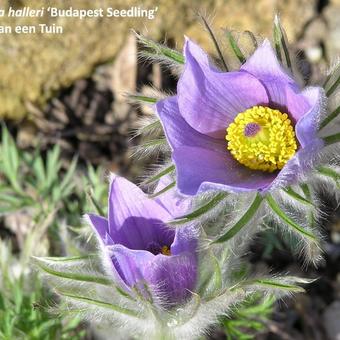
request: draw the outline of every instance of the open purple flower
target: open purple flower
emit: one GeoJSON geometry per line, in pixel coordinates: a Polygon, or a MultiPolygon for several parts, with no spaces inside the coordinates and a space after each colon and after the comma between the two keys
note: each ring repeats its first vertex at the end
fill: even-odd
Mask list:
{"type": "Polygon", "coordinates": [[[109,269],[120,286],[128,291],[132,288],[138,289],[142,295],[146,295],[145,283],[154,297],[160,296],[167,304],[182,303],[195,287],[197,267],[196,251],[197,239],[195,229],[190,227],[174,229],[167,226],[166,222],[174,217],[169,213],[176,205],[176,199],[168,194],[168,202],[151,200],[135,185],[122,177],[112,176],[110,186],[108,208],[108,219],[92,214],[87,215],[104,251],[105,256],[109,259],[109,269]]]}
{"type": "Polygon", "coordinates": [[[317,136],[319,119],[325,104],[325,95],[320,87],[311,87],[301,90],[296,82],[282,68],[268,40],[264,42],[237,72],[222,72],[210,63],[208,56],[195,44],[187,38],[184,48],[185,67],[177,85],[177,95],[158,102],[156,108],[172,151],[172,157],[176,166],[178,190],[183,194],[194,195],[198,192],[214,189],[236,192],[253,191],[266,191],[295,183],[300,176],[311,167],[317,153],[324,144],[317,136]]]}

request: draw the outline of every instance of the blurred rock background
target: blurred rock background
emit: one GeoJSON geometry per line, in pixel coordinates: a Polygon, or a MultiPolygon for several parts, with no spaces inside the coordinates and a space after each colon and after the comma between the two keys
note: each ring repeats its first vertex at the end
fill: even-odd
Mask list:
{"type": "MultiPolygon", "coordinates": [[[[181,50],[184,34],[199,42],[209,52],[214,53],[214,48],[197,17],[198,11],[205,14],[213,25],[216,33],[221,28],[228,28],[238,32],[248,30],[261,37],[271,36],[274,14],[279,13],[306,82],[313,83],[323,78],[327,68],[340,57],[340,0],[198,0],[192,1],[144,0],[142,8],[159,7],[154,20],[133,18],[129,19],[96,18],[83,20],[68,18],[40,19],[28,18],[1,18],[1,25],[34,24],[42,22],[54,23],[65,27],[63,35],[0,35],[0,119],[4,119],[15,137],[17,145],[22,149],[30,150],[37,146],[48,151],[52,145],[59,144],[66,162],[78,153],[80,161],[103,166],[110,170],[119,171],[132,179],[141,174],[141,170],[150,160],[138,162],[130,158],[132,148],[138,140],[131,140],[131,131],[139,115],[147,113],[128,103],[123,93],[137,91],[145,93],[152,87],[160,90],[175,91],[176,77],[158,65],[149,65],[137,58],[139,47],[130,29],[138,31],[157,41],[166,41],[170,46],[181,50]]],[[[309,288],[308,295],[301,295],[277,308],[274,316],[259,339],[340,339],[339,321],[340,305],[340,232],[338,218],[325,225],[325,262],[318,271],[313,269],[304,274],[289,253],[276,246],[269,258],[264,257],[263,242],[254,246],[254,263],[259,266],[297,273],[302,276],[312,277],[321,276],[320,280],[309,288]]],[[[61,8],[74,7],[92,9],[102,7],[126,8],[132,6],[141,6],[141,2],[126,0],[88,0],[42,1],[17,0],[2,2],[7,6],[40,8],[49,5],[61,8]]],[[[217,329],[211,338],[224,339],[217,329]]]]}

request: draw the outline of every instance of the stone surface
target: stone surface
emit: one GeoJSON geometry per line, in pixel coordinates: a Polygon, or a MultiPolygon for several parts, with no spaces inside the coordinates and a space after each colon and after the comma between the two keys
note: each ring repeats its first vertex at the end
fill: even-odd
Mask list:
{"type": "MultiPolygon", "coordinates": [[[[29,36],[24,34],[18,35],[0,34],[0,89],[0,117],[20,118],[26,115],[32,105],[40,108],[60,89],[70,86],[75,80],[89,76],[96,65],[113,60],[123,45],[127,34],[131,28],[138,30],[157,40],[167,37],[181,50],[185,33],[199,42],[209,51],[214,51],[208,35],[204,33],[197,17],[197,12],[203,12],[212,17],[215,28],[227,27],[240,31],[247,29],[262,35],[271,35],[272,22],[275,12],[280,13],[290,39],[294,41],[301,32],[304,26],[314,15],[316,0],[243,0],[201,0],[191,1],[145,0],[142,8],[153,8],[157,5],[158,9],[154,21],[143,18],[89,18],[82,20],[75,18],[51,18],[48,22],[64,26],[63,35],[34,34],[29,36]]],[[[112,6],[113,1],[103,0],[77,0],[75,7],[87,9],[112,6]]],[[[2,25],[35,24],[46,22],[47,18],[3,18],[2,25]]],[[[39,8],[47,3],[42,0],[32,1],[20,0],[20,6],[39,8]]],[[[136,3],[131,0],[114,0],[114,8],[128,8],[136,3]]],[[[72,2],[51,0],[48,4],[60,8],[68,8],[72,2]]]]}

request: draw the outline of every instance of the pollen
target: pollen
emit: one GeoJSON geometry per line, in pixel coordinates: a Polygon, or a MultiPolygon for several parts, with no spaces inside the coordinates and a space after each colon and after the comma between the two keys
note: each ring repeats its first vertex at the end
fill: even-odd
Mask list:
{"type": "Polygon", "coordinates": [[[228,143],[227,148],[235,159],[240,163],[251,169],[271,172],[282,169],[291,157],[293,157],[297,149],[297,143],[292,123],[287,114],[268,107],[259,106],[255,106],[237,115],[233,122],[228,126],[227,130],[226,139],[228,143]]]}
{"type": "Polygon", "coordinates": [[[163,255],[170,256],[171,254],[170,248],[167,246],[163,246],[161,250],[161,252],[163,255]]]}

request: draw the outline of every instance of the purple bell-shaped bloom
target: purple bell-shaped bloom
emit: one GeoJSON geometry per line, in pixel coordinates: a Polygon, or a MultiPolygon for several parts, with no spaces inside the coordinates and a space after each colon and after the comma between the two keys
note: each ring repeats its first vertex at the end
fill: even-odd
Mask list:
{"type": "MultiPolygon", "coordinates": [[[[188,227],[175,229],[167,226],[166,222],[172,219],[178,205],[178,198],[168,194],[161,201],[148,198],[138,187],[124,178],[112,175],[110,186],[108,206],[108,219],[90,213],[87,217],[94,229],[107,259],[106,267],[114,277],[115,281],[124,289],[130,291],[134,289],[146,297],[148,293],[155,297],[159,298],[166,304],[177,304],[185,301],[195,287],[197,272],[197,259],[196,255],[197,239],[197,233],[193,227],[188,227]]],[[[179,206],[178,211],[182,210],[179,206]]]]}

